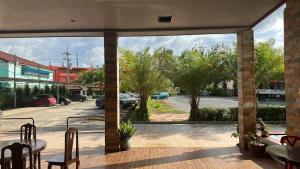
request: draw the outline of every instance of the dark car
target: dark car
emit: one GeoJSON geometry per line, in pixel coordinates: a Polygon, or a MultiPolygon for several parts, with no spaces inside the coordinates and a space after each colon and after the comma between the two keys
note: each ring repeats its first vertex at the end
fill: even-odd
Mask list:
{"type": "MultiPolygon", "coordinates": [[[[59,95],[59,98],[58,103],[62,105],[69,105],[72,101],[69,99],[63,96],[59,95]]],[[[54,96],[56,99],[57,101],[57,97],[55,94],[54,96]]]]}
{"type": "MultiPolygon", "coordinates": [[[[130,96],[126,94],[122,93],[120,93],[119,98],[120,104],[120,108],[122,109],[130,107],[136,106],[136,105],[138,101],[138,99],[130,96]]],[[[104,96],[100,96],[96,101],[96,106],[100,108],[101,109],[103,109],[105,105],[105,98],[104,96]]]]}
{"type": "Polygon", "coordinates": [[[50,106],[56,105],[57,101],[55,97],[52,95],[39,95],[35,96],[25,104],[28,106],[33,107],[50,106]]]}
{"type": "Polygon", "coordinates": [[[78,101],[82,102],[87,100],[87,96],[79,94],[76,94],[72,96],[71,100],[74,101],[78,101]]]}

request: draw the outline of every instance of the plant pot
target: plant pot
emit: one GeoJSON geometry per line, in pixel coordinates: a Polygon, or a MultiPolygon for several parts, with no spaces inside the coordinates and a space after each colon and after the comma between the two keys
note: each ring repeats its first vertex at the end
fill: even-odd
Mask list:
{"type": "Polygon", "coordinates": [[[265,152],[266,145],[261,143],[259,144],[255,144],[251,142],[248,142],[248,150],[252,153],[257,156],[262,156],[266,153],[265,152]]]}
{"type": "Polygon", "coordinates": [[[120,149],[123,151],[129,150],[131,146],[131,142],[130,139],[132,138],[121,138],[120,141],[120,149]]]}

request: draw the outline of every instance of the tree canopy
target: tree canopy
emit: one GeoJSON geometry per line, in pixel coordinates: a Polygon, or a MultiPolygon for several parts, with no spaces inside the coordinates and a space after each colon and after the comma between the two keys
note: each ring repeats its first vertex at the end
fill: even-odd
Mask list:
{"type": "Polygon", "coordinates": [[[258,88],[267,88],[272,80],[283,80],[284,78],[284,61],[283,52],[282,48],[275,48],[274,46],[275,42],[274,38],[266,41],[257,43],[255,46],[255,56],[256,76],[256,84],[258,88]]]}
{"type": "Polygon", "coordinates": [[[100,69],[97,69],[81,72],[79,74],[77,82],[81,83],[82,84],[103,84],[104,82],[104,72],[102,68],[98,68],[100,69]]]}
{"type": "Polygon", "coordinates": [[[209,85],[219,79],[223,72],[224,68],[224,62],[221,53],[222,51],[220,46],[215,46],[209,50],[205,50],[201,45],[190,50],[185,51],[182,55],[176,58],[173,68],[173,75],[169,78],[173,79],[174,83],[186,91],[189,97],[191,108],[190,115],[190,119],[193,119],[194,115],[197,111],[200,99],[200,92],[205,89],[209,85]]]}

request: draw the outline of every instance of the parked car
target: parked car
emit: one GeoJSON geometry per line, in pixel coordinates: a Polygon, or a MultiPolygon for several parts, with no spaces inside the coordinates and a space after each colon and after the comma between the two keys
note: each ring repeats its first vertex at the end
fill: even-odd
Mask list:
{"type": "Polygon", "coordinates": [[[206,90],[204,90],[200,92],[200,95],[203,96],[209,96],[213,93],[211,92],[209,92],[206,90]]]}
{"type": "MultiPolygon", "coordinates": [[[[62,105],[69,105],[72,101],[69,99],[63,96],[59,95],[59,98],[58,103],[62,105]]],[[[57,101],[57,95],[53,95],[56,99],[57,101]]]]}
{"type": "Polygon", "coordinates": [[[156,93],[155,93],[151,95],[151,99],[167,99],[169,96],[168,92],[158,92],[156,93]]]}
{"type": "Polygon", "coordinates": [[[49,106],[51,106],[56,105],[57,101],[55,97],[52,95],[36,95],[38,96],[33,96],[33,98],[26,103],[27,106],[34,107],[49,106]]]}
{"type": "Polygon", "coordinates": [[[79,94],[76,94],[72,96],[71,100],[74,101],[78,101],[82,102],[87,100],[87,96],[79,94]]]}
{"type": "Polygon", "coordinates": [[[140,95],[136,93],[130,92],[126,92],[128,93],[124,93],[131,96],[131,97],[138,98],[140,97],[140,95]]]}
{"type": "MultiPolygon", "coordinates": [[[[138,99],[130,96],[126,94],[122,93],[120,93],[119,98],[120,104],[120,108],[122,109],[130,107],[136,106],[137,102],[138,104],[138,99]]],[[[96,101],[96,103],[95,101],[97,107],[101,109],[103,109],[105,106],[105,98],[104,96],[100,96],[96,101]]]]}

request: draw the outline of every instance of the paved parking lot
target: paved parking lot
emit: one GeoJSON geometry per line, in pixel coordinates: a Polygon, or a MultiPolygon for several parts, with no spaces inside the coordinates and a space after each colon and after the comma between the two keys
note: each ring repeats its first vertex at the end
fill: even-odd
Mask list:
{"type": "MultiPolygon", "coordinates": [[[[200,105],[199,103],[200,108],[206,107],[217,108],[227,108],[236,107],[238,106],[238,102],[236,97],[204,97],[204,96],[200,98],[200,105]]],[[[173,107],[180,110],[185,112],[189,112],[190,110],[190,106],[189,101],[187,96],[171,96],[173,97],[169,97],[166,101],[168,103],[173,107]]]]}
{"type": "MultiPolygon", "coordinates": [[[[200,102],[199,107],[202,108],[206,107],[213,108],[229,108],[236,107],[238,106],[238,102],[237,97],[225,97],[203,96],[200,98],[200,102]]],[[[190,111],[190,107],[189,100],[187,96],[171,96],[173,97],[169,97],[166,101],[170,105],[175,108],[185,112],[189,112],[190,111]]],[[[279,101],[259,101],[258,104],[258,106],[285,106],[285,102],[279,101]]]]}

